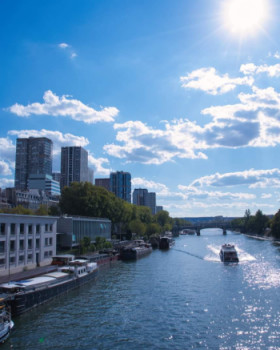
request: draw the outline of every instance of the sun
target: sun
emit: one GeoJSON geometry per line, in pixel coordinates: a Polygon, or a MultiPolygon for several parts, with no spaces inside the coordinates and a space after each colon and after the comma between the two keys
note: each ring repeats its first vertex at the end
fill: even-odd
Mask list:
{"type": "Polygon", "coordinates": [[[262,28],[268,16],[268,0],[225,0],[224,5],[223,18],[226,26],[232,33],[243,36],[249,35],[253,35],[262,28]]]}

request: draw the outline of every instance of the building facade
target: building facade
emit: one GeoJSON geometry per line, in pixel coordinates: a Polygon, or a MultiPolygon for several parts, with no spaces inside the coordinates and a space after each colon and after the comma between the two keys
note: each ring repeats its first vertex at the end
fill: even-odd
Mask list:
{"type": "Polygon", "coordinates": [[[0,213],[0,275],[6,275],[10,273],[20,272],[25,268],[33,268],[40,265],[48,265],[51,261],[51,257],[56,254],[56,237],[57,217],[5,214],[0,213]]]}
{"type": "Polygon", "coordinates": [[[15,185],[16,189],[25,190],[28,188],[28,179],[31,174],[52,175],[52,154],[53,144],[51,140],[45,137],[39,138],[35,138],[32,137],[28,138],[18,138],[16,144],[16,151],[15,174],[15,185]]]}
{"type": "Polygon", "coordinates": [[[153,215],[156,214],[156,193],[152,192],[148,192],[148,190],[147,189],[143,189],[139,188],[141,189],[134,189],[133,194],[133,204],[138,205],[146,206],[150,208],[151,212],[153,215]]]}
{"type": "Polygon", "coordinates": [[[156,206],[156,213],[157,213],[163,210],[163,206],[156,206]]]}
{"type": "Polygon", "coordinates": [[[109,191],[110,191],[110,178],[96,178],[95,181],[95,185],[101,187],[103,187],[109,191]]]}
{"type": "Polygon", "coordinates": [[[130,203],[131,203],[131,174],[127,172],[119,171],[110,174],[110,191],[112,192],[118,197],[130,203]]]}
{"type": "Polygon", "coordinates": [[[45,191],[34,189],[22,191],[23,190],[17,190],[14,188],[6,188],[5,193],[8,204],[12,207],[18,206],[20,205],[24,207],[29,209],[36,210],[42,205],[44,205],[48,207],[53,206],[58,206],[59,202],[58,196],[54,196],[48,195],[45,191]]]}
{"type": "Polygon", "coordinates": [[[151,212],[154,216],[156,213],[156,193],[154,192],[149,192],[147,198],[147,205],[151,210],[151,212]]]}
{"type": "Polygon", "coordinates": [[[89,177],[88,164],[88,153],[83,147],[62,147],[61,150],[61,191],[65,186],[69,186],[73,182],[84,182],[88,181],[89,177]]]}
{"type": "Polygon", "coordinates": [[[46,194],[53,196],[60,196],[60,183],[54,180],[52,176],[50,175],[30,174],[28,181],[28,190],[35,189],[41,190],[46,192],[46,194]]]}
{"type": "Polygon", "coordinates": [[[108,240],[112,239],[111,238],[111,222],[109,219],[86,217],[61,217],[58,219],[57,230],[58,234],[57,239],[57,244],[59,248],[71,248],[80,245],[81,240],[85,237],[89,237],[93,243],[97,237],[103,237],[108,240]]]}
{"type": "Polygon", "coordinates": [[[147,189],[143,189],[139,188],[141,189],[134,189],[133,194],[133,204],[135,205],[142,206],[146,206],[147,204],[148,191],[147,189]]]}

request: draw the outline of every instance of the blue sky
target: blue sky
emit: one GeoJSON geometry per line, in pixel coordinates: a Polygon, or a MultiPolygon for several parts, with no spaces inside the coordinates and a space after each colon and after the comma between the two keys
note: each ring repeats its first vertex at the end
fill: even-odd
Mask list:
{"type": "Polygon", "coordinates": [[[253,213],[258,209],[269,215],[279,210],[280,190],[279,148],[280,138],[280,64],[279,29],[280,3],[275,0],[198,0],[194,1],[168,0],[131,0],[1,1],[0,6],[1,45],[0,66],[0,188],[13,186],[16,137],[45,136],[54,141],[54,171],[60,171],[60,146],[80,145],[89,151],[89,165],[94,169],[95,177],[107,177],[111,171],[122,170],[131,172],[133,188],[146,188],[157,193],[157,204],[162,205],[173,216],[206,216],[211,215],[242,216],[248,207],[253,213]]]}

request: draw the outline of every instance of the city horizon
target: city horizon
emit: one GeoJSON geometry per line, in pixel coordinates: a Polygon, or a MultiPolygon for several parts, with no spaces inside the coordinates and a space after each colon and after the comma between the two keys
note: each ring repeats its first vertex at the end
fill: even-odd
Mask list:
{"type": "Polygon", "coordinates": [[[253,215],[259,209],[266,215],[274,214],[279,210],[280,194],[280,169],[278,163],[280,136],[280,50],[277,44],[279,33],[278,15],[280,7],[276,0],[247,1],[245,7],[240,1],[200,0],[194,3],[179,1],[175,4],[169,0],[150,2],[145,0],[121,3],[86,1],[81,4],[71,1],[66,4],[39,3],[32,0],[26,2],[1,3],[1,27],[6,36],[2,38],[1,75],[0,188],[14,187],[16,138],[45,137],[53,141],[53,172],[60,172],[60,148],[82,146],[88,153],[88,166],[94,170],[94,178],[108,178],[111,172],[123,171],[131,174],[131,190],[143,188],[156,193],[157,202],[174,217],[207,217],[211,216],[242,217],[248,208],[253,215]]]}

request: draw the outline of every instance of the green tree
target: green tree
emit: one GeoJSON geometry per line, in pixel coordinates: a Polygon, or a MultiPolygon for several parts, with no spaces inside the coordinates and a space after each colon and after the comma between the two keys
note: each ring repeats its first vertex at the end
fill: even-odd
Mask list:
{"type": "Polygon", "coordinates": [[[35,215],[42,216],[47,216],[48,214],[48,207],[45,205],[41,204],[39,208],[35,211],[35,215]]]}
{"type": "Polygon", "coordinates": [[[275,238],[279,239],[280,237],[280,208],[277,213],[273,216],[271,223],[271,235],[275,238]]]}
{"type": "Polygon", "coordinates": [[[146,229],[146,225],[143,223],[138,219],[131,221],[128,226],[130,230],[132,233],[136,233],[139,236],[143,236],[145,233],[146,229]]]}
{"type": "Polygon", "coordinates": [[[146,235],[149,237],[154,234],[157,234],[161,232],[161,227],[156,223],[151,223],[147,225],[146,231],[146,235]]]}

